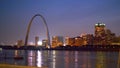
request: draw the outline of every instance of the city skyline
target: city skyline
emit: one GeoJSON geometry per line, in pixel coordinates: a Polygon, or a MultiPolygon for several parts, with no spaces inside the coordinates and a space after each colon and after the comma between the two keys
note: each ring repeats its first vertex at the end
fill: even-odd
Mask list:
{"type": "MultiPolygon", "coordinates": [[[[119,27],[120,23],[119,24],[120,20],[120,1],[118,0],[105,0],[107,1],[101,0],[90,0],[92,1],[86,0],[67,0],[63,1],[57,0],[50,0],[52,1],[46,0],[35,0],[37,1],[31,0],[22,0],[18,1],[14,0],[1,0],[0,3],[0,34],[0,44],[3,43],[13,43],[20,39],[25,40],[25,35],[29,22],[33,15],[37,14],[38,13],[42,14],[45,18],[47,22],[51,37],[54,36],[68,36],[72,37],[80,35],[82,33],[94,34],[94,24],[100,22],[101,24],[101,22],[105,23],[107,28],[109,29],[114,33],[118,35],[120,35],[119,27]]],[[[34,41],[34,37],[37,36],[41,37],[40,38],[40,39],[44,39],[46,37],[45,28],[41,22],[43,21],[38,17],[33,21],[34,23],[32,26],[30,34],[30,38],[29,41],[34,41]]]]}

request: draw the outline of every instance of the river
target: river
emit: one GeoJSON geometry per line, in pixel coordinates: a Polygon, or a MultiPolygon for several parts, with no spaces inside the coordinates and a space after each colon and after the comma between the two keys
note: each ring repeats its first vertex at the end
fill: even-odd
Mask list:
{"type": "Polygon", "coordinates": [[[17,65],[32,66],[40,67],[44,66],[50,68],[120,68],[119,66],[120,64],[120,53],[118,52],[112,52],[96,51],[67,51],[63,50],[65,51],[60,50],[62,51],[50,50],[52,51],[48,50],[1,50],[0,53],[0,65],[1,63],[6,64],[4,63],[17,65]],[[24,58],[22,59],[14,59],[14,58],[16,55],[22,57],[24,58]]]}

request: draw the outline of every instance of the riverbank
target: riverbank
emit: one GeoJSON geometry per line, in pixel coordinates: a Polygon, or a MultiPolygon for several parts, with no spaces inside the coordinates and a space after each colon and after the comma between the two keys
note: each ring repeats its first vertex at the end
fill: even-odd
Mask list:
{"type": "Polygon", "coordinates": [[[21,47],[13,46],[0,46],[1,50],[3,49],[8,50],[68,50],[72,51],[70,50],[81,51],[119,51],[120,49],[120,45],[89,45],[77,46],[73,46],[67,45],[65,46],[58,46],[54,48],[47,48],[44,46],[36,46],[38,47],[34,46],[19,46],[21,47]]]}
{"type": "Polygon", "coordinates": [[[16,65],[4,64],[0,64],[0,68],[48,68],[46,67],[41,67],[29,66],[22,66],[16,65]]]}

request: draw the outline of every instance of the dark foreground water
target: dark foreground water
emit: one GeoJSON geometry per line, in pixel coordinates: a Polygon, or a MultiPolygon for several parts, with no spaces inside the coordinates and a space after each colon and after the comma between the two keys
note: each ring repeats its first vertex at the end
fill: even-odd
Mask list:
{"type": "Polygon", "coordinates": [[[44,51],[40,50],[25,50],[27,51],[23,50],[16,50],[18,51],[12,50],[3,50],[1,51],[0,52],[0,63],[4,63],[11,64],[19,65],[34,66],[40,67],[45,66],[49,68],[120,68],[119,66],[120,64],[120,57],[119,52],[101,52],[99,51],[100,52],[94,51],[96,52],[90,51],[91,52],[87,51],[53,51],[55,50],[51,51],[43,50],[44,51]],[[22,59],[17,60],[13,58],[16,55],[21,56],[24,58],[22,59]]]}

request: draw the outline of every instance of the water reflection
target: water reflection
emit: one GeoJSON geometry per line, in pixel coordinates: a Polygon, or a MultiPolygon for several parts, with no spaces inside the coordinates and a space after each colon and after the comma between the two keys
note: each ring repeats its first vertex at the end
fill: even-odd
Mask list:
{"type": "Polygon", "coordinates": [[[37,53],[36,51],[28,51],[28,66],[36,66],[37,53]]]}
{"type": "Polygon", "coordinates": [[[53,59],[52,57],[53,61],[53,66],[52,64],[53,68],[56,68],[55,64],[56,66],[56,52],[54,50],[52,53],[53,59]]]}
{"type": "Polygon", "coordinates": [[[106,60],[105,51],[104,53],[102,52],[97,52],[96,56],[97,54],[96,59],[96,68],[106,68],[106,60]]]}
{"type": "Polygon", "coordinates": [[[75,51],[75,68],[78,68],[78,51],[75,51]]]}
{"type": "Polygon", "coordinates": [[[80,53],[83,55],[83,56],[81,60],[82,61],[84,62],[82,62],[80,67],[83,68],[91,68],[90,63],[91,59],[90,61],[90,53],[89,52],[80,53]]]}
{"type": "Polygon", "coordinates": [[[41,51],[37,51],[37,56],[38,54],[37,59],[37,67],[42,67],[42,55],[41,51]]]}
{"type": "Polygon", "coordinates": [[[4,50],[4,51],[0,53],[1,57],[0,58],[0,63],[6,63],[10,64],[23,65],[31,66],[42,67],[44,66],[50,68],[119,68],[120,62],[120,53],[118,52],[97,52],[81,51],[57,51],[51,50],[53,51],[42,50],[44,51],[40,50],[20,50],[16,51],[12,50],[4,50]],[[24,58],[20,60],[16,60],[11,57],[18,56],[18,54],[24,58]],[[4,58],[5,57],[7,58],[4,58]],[[4,59],[1,59],[2,58],[4,59]]]}
{"type": "Polygon", "coordinates": [[[90,53],[89,52],[85,52],[73,51],[51,51],[51,60],[52,58],[51,65],[48,67],[53,68],[62,68],[60,67],[65,68],[91,68],[90,61],[90,57],[89,59],[90,55],[89,56],[90,53]]]}
{"type": "Polygon", "coordinates": [[[97,52],[96,57],[96,68],[117,68],[117,62],[119,55],[118,57],[118,52],[97,52]]]}
{"type": "Polygon", "coordinates": [[[120,51],[119,49],[119,54],[118,59],[117,68],[120,68],[120,51]]]}
{"type": "MultiPolygon", "coordinates": [[[[30,66],[43,67],[43,66],[48,67],[49,62],[49,58],[48,57],[51,57],[48,51],[44,51],[34,50],[36,51],[30,50],[32,51],[27,51],[27,60],[26,58],[27,62],[27,65],[30,66]],[[49,55],[50,56],[48,56],[48,55],[49,55]]],[[[53,58],[52,57],[52,59],[53,59],[53,58]]]]}

